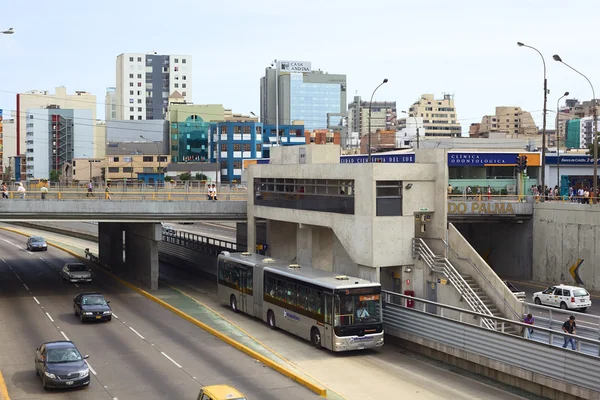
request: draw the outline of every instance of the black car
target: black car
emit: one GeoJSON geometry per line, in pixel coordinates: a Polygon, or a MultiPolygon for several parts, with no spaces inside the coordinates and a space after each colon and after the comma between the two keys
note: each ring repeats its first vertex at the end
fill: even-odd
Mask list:
{"type": "Polygon", "coordinates": [[[89,385],[90,381],[88,364],[84,361],[88,356],[82,356],[72,341],[57,341],[44,343],[36,349],[35,364],[36,374],[41,377],[44,389],[51,388],[69,388],[89,385]]]}
{"type": "Polygon", "coordinates": [[[109,305],[110,301],[106,301],[101,293],[93,292],[82,292],[73,299],[73,306],[75,315],[80,317],[81,322],[92,320],[99,321],[110,321],[112,318],[112,311],[109,305]]]}
{"type": "Polygon", "coordinates": [[[48,247],[46,242],[44,238],[39,236],[31,236],[27,241],[27,250],[32,251],[36,250],[47,251],[48,247]]]}

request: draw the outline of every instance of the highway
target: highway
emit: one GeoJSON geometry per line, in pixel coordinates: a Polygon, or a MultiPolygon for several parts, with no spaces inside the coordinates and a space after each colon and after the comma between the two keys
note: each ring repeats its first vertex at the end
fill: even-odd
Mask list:
{"type": "MultiPolygon", "coordinates": [[[[350,400],[361,399],[404,398],[431,400],[452,399],[465,400],[469,399],[512,400],[525,398],[534,399],[538,398],[517,390],[425,358],[392,346],[385,346],[379,350],[356,353],[342,353],[338,354],[315,349],[306,341],[279,331],[272,331],[261,321],[242,314],[236,314],[218,302],[215,296],[216,288],[215,283],[167,264],[161,263],[160,268],[161,285],[167,284],[191,296],[198,301],[212,309],[251,335],[334,391],[350,400]]],[[[42,234],[51,240],[90,248],[93,252],[97,251],[97,244],[52,233],[46,233],[27,228],[18,228],[26,232],[42,234]]],[[[181,228],[194,233],[207,235],[204,226],[197,223],[193,225],[185,225],[173,224],[175,229],[181,228]]],[[[210,226],[214,233],[231,237],[231,227],[210,226]]],[[[164,338],[166,342],[180,339],[181,335],[176,332],[172,337],[167,331],[164,338]]],[[[269,397],[259,396],[254,399],[268,399],[269,397]]],[[[93,365],[94,360],[91,356],[90,361],[93,365]]],[[[136,320],[135,330],[138,324],[136,320]]]]}
{"type": "Polygon", "coordinates": [[[31,253],[23,249],[26,240],[23,236],[2,231],[0,235],[0,367],[12,400],[45,398],[94,400],[107,399],[195,399],[201,386],[215,384],[232,384],[252,399],[309,399],[318,397],[311,392],[224,343],[176,315],[116,282],[109,276],[98,270],[94,270],[94,281],[90,284],[69,284],[61,280],[58,270],[66,262],[77,260],[73,257],[52,247],[46,252],[31,253]],[[46,341],[67,339],[73,341],[83,354],[88,354],[92,379],[89,387],[47,394],[42,388],[40,378],[35,375],[33,361],[36,347],[46,341]],[[101,291],[110,302],[115,316],[111,322],[82,324],[73,314],[72,298],[81,291],[101,291]]]}

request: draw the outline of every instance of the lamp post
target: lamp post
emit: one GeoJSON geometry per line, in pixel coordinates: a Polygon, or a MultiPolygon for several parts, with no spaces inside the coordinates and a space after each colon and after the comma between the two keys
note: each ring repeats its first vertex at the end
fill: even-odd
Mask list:
{"type": "Polygon", "coordinates": [[[597,104],[594,87],[589,79],[582,73],[563,61],[558,54],[553,55],[553,59],[563,64],[585,78],[589,84],[592,90],[593,100],[593,158],[594,156],[593,165],[593,188],[592,203],[596,203],[597,189],[597,176],[598,144],[598,132],[597,109],[597,104]]]}
{"type": "Polygon", "coordinates": [[[276,145],[279,145],[279,95],[278,91],[279,69],[279,64],[277,59],[276,59],[271,63],[271,67],[275,66],[275,91],[276,89],[275,98],[275,102],[276,102],[275,106],[276,140],[276,145]]]}
{"type": "Polygon", "coordinates": [[[544,94],[543,117],[542,136],[542,140],[541,181],[542,192],[541,198],[541,202],[545,202],[545,170],[546,162],[545,164],[546,144],[546,127],[547,105],[547,92],[548,94],[547,86],[546,69],[546,65],[545,60],[541,52],[537,49],[531,46],[525,44],[521,42],[517,42],[518,47],[526,47],[531,49],[535,51],[539,54],[542,59],[543,65],[543,71],[544,81],[543,86],[544,94]]]}
{"type": "Polygon", "coordinates": [[[373,92],[369,103],[369,113],[368,134],[368,162],[371,163],[372,161],[371,137],[371,123],[372,107],[372,103],[373,97],[376,91],[384,84],[388,82],[388,78],[385,78],[382,82],[382,83],[377,86],[373,92]]]}
{"type": "Polygon", "coordinates": [[[556,123],[555,127],[556,133],[557,155],[557,183],[560,197],[562,195],[561,190],[562,188],[560,176],[560,154],[559,149],[560,149],[559,126],[559,117],[560,113],[559,106],[560,100],[569,95],[568,91],[557,100],[557,106],[556,123]]]}
{"type": "MultiPolygon", "coordinates": [[[[417,117],[414,115],[411,116],[415,119],[416,129],[417,145],[417,149],[421,148],[420,147],[419,140],[419,130],[417,117]]],[[[401,111],[401,112],[410,116],[410,114],[405,111],[401,111]]]]}

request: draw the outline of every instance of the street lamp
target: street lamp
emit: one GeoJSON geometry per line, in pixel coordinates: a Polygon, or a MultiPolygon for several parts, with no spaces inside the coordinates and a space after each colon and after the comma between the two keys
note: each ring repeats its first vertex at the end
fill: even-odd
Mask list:
{"type": "Polygon", "coordinates": [[[276,74],[275,79],[275,90],[276,88],[275,99],[276,103],[275,107],[276,133],[276,145],[279,145],[279,95],[278,91],[279,69],[279,64],[276,58],[271,64],[271,67],[275,66],[275,70],[276,74]]]}
{"type": "Polygon", "coordinates": [[[541,181],[542,194],[541,197],[541,202],[545,202],[545,165],[546,143],[546,127],[547,105],[547,95],[548,91],[547,88],[546,67],[545,60],[541,52],[537,49],[531,46],[525,44],[521,42],[517,42],[518,47],[526,47],[531,49],[535,51],[539,54],[542,59],[544,72],[544,82],[543,86],[544,94],[543,117],[542,136],[542,140],[541,181]]]}
{"type": "MultiPolygon", "coordinates": [[[[158,155],[157,154],[158,162],[158,167],[159,173],[162,173],[161,165],[160,146],[158,142],[154,142],[157,147],[157,151],[158,155]]],[[[139,137],[145,140],[150,141],[152,142],[153,141],[147,138],[142,135],[139,137]]]]}
{"type": "Polygon", "coordinates": [[[0,33],[1,33],[5,35],[10,35],[14,34],[14,30],[12,27],[7,30],[1,31],[0,33]]]}
{"type": "Polygon", "coordinates": [[[368,134],[368,162],[371,163],[372,161],[372,157],[371,152],[372,154],[371,145],[371,123],[372,107],[372,103],[373,97],[376,91],[384,84],[388,82],[388,78],[385,78],[382,82],[382,83],[377,86],[373,92],[369,103],[369,113],[368,134]]]}
{"type": "Polygon", "coordinates": [[[560,149],[559,126],[559,119],[560,113],[559,106],[560,100],[569,95],[568,91],[557,100],[556,117],[556,123],[555,127],[556,133],[557,155],[557,183],[559,190],[559,196],[562,196],[561,190],[562,188],[560,176],[560,154],[559,149],[560,149]]]}
{"type": "MultiPolygon", "coordinates": [[[[420,147],[419,142],[419,130],[417,117],[415,115],[411,116],[415,119],[416,129],[417,145],[417,149],[420,147]]],[[[410,114],[405,111],[401,111],[401,112],[410,116],[410,114]]]]}
{"type": "Polygon", "coordinates": [[[594,123],[593,130],[593,172],[594,176],[593,183],[593,188],[592,203],[596,203],[597,189],[597,171],[598,149],[598,140],[597,136],[598,132],[597,109],[597,104],[594,87],[589,79],[582,73],[563,61],[558,54],[553,55],[553,59],[563,64],[585,78],[589,84],[592,90],[593,100],[593,119],[594,123]]]}

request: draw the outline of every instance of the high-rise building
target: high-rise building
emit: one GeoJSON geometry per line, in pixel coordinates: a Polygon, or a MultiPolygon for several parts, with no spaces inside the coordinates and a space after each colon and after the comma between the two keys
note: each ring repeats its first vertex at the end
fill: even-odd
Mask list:
{"type": "Polygon", "coordinates": [[[487,115],[483,116],[478,132],[478,137],[490,137],[490,134],[497,133],[515,137],[524,135],[527,136],[536,135],[538,131],[537,127],[530,113],[521,109],[520,107],[508,106],[500,106],[496,108],[495,115],[487,115]]]}
{"type": "Polygon", "coordinates": [[[116,65],[116,115],[119,120],[130,120],[165,119],[168,107],[168,99],[176,90],[184,101],[191,102],[192,96],[192,55],[159,55],[155,53],[144,54],[140,53],[124,53],[117,56],[116,65]]]}
{"type": "MultiPolygon", "coordinates": [[[[55,88],[55,93],[53,94],[46,90],[35,90],[22,93],[16,95],[16,106],[17,110],[16,125],[16,145],[15,154],[8,154],[9,157],[15,156],[24,152],[26,141],[27,122],[26,118],[27,110],[32,109],[45,109],[50,106],[54,106],[64,110],[66,109],[79,110],[89,110],[91,114],[90,118],[85,120],[81,119],[77,123],[89,126],[95,129],[96,121],[96,113],[97,105],[96,96],[84,91],[76,91],[75,94],[67,94],[66,88],[62,86],[55,88]]],[[[89,156],[98,157],[95,151],[89,150],[94,153],[89,156]]],[[[89,142],[92,143],[92,138],[89,142]]]]}
{"type": "Polygon", "coordinates": [[[336,74],[331,74],[321,71],[311,71],[311,62],[300,62],[278,61],[275,68],[266,68],[264,77],[260,79],[260,109],[261,123],[274,125],[277,123],[276,114],[276,106],[278,102],[278,125],[291,125],[294,121],[303,122],[306,129],[327,129],[329,125],[339,124],[335,119],[341,119],[346,113],[346,75],[336,74]],[[333,114],[333,120],[328,118],[328,114],[333,114]],[[278,90],[276,97],[276,86],[278,90]]]}
{"type": "Polygon", "coordinates": [[[93,118],[90,110],[61,109],[51,105],[50,108],[42,109],[35,108],[26,110],[26,161],[27,179],[50,179],[51,170],[62,171],[67,164],[71,164],[74,158],[90,158],[94,150],[93,141],[94,125],[88,122],[93,118]]]}
{"type": "Polygon", "coordinates": [[[117,119],[117,106],[116,87],[108,87],[106,91],[105,102],[105,121],[113,120],[117,119]]]}
{"type": "MultiPolygon", "coordinates": [[[[379,130],[385,130],[387,131],[396,130],[397,120],[397,110],[395,101],[375,101],[371,103],[371,132],[373,133],[379,130]]],[[[369,101],[361,101],[361,96],[355,96],[353,102],[348,104],[348,130],[351,132],[358,132],[360,138],[368,133],[369,121],[369,101]]]]}
{"type": "Polygon", "coordinates": [[[424,132],[420,132],[420,136],[437,136],[462,137],[462,130],[457,118],[457,114],[454,101],[454,96],[450,94],[444,94],[443,99],[435,99],[433,94],[422,94],[420,99],[411,105],[409,109],[409,118],[414,116],[423,118],[424,132]]]}

